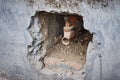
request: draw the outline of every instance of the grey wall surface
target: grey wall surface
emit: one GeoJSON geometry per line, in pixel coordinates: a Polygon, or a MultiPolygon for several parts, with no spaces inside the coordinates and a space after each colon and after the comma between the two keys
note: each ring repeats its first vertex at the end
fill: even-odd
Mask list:
{"type": "Polygon", "coordinates": [[[27,55],[27,46],[30,42],[31,38],[28,32],[27,33],[27,28],[29,25],[31,15],[31,11],[29,7],[28,9],[24,1],[12,0],[0,0],[0,70],[1,72],[6,74],[10,76],[16,76],[21,79],[21,77],[26,78],[25,80],[38,80],[37,77],[38,77],[37,74],[32,68],[29,64],[29,63],[26,57],[27,55]]]}
{"type": "Polygon", "coordinates": [[[35,69],[31,67],[26,57],[27,55],[27,46],[32,40],[31,36],[30,35],[27,30],[28,27],[30,23],[30,17],[34,15],[36,11],[40,11],[44,10],[49,12],[49,11],[66,12],[75,13],[79,14],[83,16],[84,24],[85,28],[95,33],[94,35],[93,42],[89,44],[87,55],[86,72],[86,80],[119,80],[120,78],[120,58],[119,60],[120,52],[120,47],[119,43],[120,35],[120,4],[119,0],[109,1],[109,0],[101,4],[105,4],[103,6],[99,5],[102,3],[87,4],[86,0],[82,2],[75,0],[71,0],[67,1],[59,0],[51,1],[53,0],[0,0],[0,70],[1,72],[6,74],[9,76],[16,76],[19,78],[23,78],[26,80],[40,80],[40,77],[35,69]],[[99,55],[103,56],[100,59],[99,55]]]}

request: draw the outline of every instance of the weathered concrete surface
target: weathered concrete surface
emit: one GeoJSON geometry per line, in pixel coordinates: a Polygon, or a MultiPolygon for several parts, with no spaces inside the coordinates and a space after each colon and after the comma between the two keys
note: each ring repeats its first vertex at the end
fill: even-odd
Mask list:
{"type": "Polygon", "coordinates": [[[0,3],[0,71],[1,71],[10,76],[18,76],[18,78],[25,78],[25,80],[38,80],[38,78],[37,74],[29,64],[29,63],[26,57],[27,53],[27,46],[31,39],[31,38],[26,29],[28,27],[29,23],[32,10],[29,9],[31,8],[27,8],[24,1],[9,0],[1,0],[0,3]],[[35,75],[32,74],[35,73],[35,75]]]}
{"type": "Polygon", "coordinates": [[[89,44],[87,59],[86,70],[86,80],[119,80],[120,78],[120,65],[120,61],[119,57],[120,49],[119,50],[120,44],[119,46],[120,40],[119,42],[120,36],[120,8],[120,4],[119,0],[113,0],[115,1],[109,0],[104,0],[107,2],[102,1],[103,6],[101,7],[97,2],[93,4],[89,4],[89,7],[88,4],[84,2],[80,3],[79,1],[71,0],[67,1],[55,0],[56,1],[48,0],[0,0],[0,71],[1,71],[10,76],[17,76],[22,79],[23,78],[26,80],[38,80],[43,77],[43,80],[54,80],[52,79],[59,80],[64,80],[61,78],[59,79],[54,76],[46,78],[42,76],[38,75],[36,70],[30,66],[28,61],[26,57],[27,53],[27,46],[32,40],[32,39],[29,34],[26,30],[30,23],[30,17],[34,15],[36,11],[46,10],[47,11],[54,11],[52,10],[59,12],[64,11],[73,13],[77,13],[82,15],[84,20],[84,24],[85,28],[91,30],[89,31],[97,33],[94,36],[93,41],[94,42],[89,44]],[[101,55],[102,57],[100,58],[97,56],[101,55]],[[102,45],[97,45],[100,43],[102,45]],[[102,7],[105,6],[107,7],[102,7]]]}

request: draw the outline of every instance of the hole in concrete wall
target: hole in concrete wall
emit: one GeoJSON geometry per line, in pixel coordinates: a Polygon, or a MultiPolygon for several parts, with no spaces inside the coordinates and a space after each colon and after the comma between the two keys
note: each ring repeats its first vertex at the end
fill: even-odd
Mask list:
{"type": "Polygon", "coordinates": [[[93,36],[88,30],[84,29],[84,25],[83,17],[77,14],[61,13],[50,13],[43,11],[39,12],[37,12],[33,17],[30,25],[28,29],[33,39],[33,44],[32,42],[31,46],[28,46],[30,50],[30,52],[28,49],[31,59],[31,55],[34,55],[34,60],[35,58],[35,54],[37,59],[38,57],[38,61],[42,61],[43,64],[44,62],[45,67],[50,69],[53,70],[58,68],[62,68],[72,70],[80,70],[84,67],[86,60],[86,55],[88,44],[92,39],[93,36]],[[37,43],[38,45],[36,45],[37,43]],[[37,46],[37,48],[35,47],[37,46]],[[32,50],[31,48],[32,46],[32,50]]]}
{"type": "Polygon", "coordinates": [[[54,14],[48,13],[48,14],[56,16],[53,18],[49,20],[53,21],[51,20],[55,21],[50,23],[51,27],[50,25],[48,29],[49,35],[49,46],[48,44],[49,48],[48,47],[47,52],[46,56],[44,60],[45,66],[49,68],[56,68],[54,67],[60,68],[64,68],[74,70],[79,70],[83,68],[86,61],[86,55],[88,44],[92,39],[92,35],[89,31],[84,29],[83,22],[83,17],[79,15],[75,14],[67,14],[69,13],[61,14],[54,14]],[[67,30],[68,30],[66,26],[68,26],[72,28],[71,26],[73,26],[73,30],[69,31],[64,31],[67,30]],[[70,36],[74,35],[73,34],[75,35],[69,39],[65,38],[69,36],[70,36]],[[69,24],[68,25],[65,19],[65,18],[68,18],[68,20],[67,20],[69,24]]]}

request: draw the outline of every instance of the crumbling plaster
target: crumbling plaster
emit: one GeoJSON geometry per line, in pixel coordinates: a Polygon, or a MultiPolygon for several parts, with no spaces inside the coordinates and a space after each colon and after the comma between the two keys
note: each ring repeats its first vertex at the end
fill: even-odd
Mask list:
{"type": "MultiPolygon", "coordinates": [[[[85,79],[88,80],[119,80],[120,76],[120,65],[119,60],[120,62],[119,55],[120,51],[119,47],[120,47],[119,43],[120,33],[120,13],[120,4],[119,0],[113,0],[115,1],[109,0],[102,0],[102,2],[98,2],[95,0],[95,3],[91,1],[90,1],[89,5],[86,0],[85,1],[71,0],[64,0],[66,1],[60,0],[1,0],[0,3],[0,71],[10,76],[16,76],[20,78],[24,78],[26,80],[38,80],[42,78],[34,68],[30,66],[28,59],[26,58],[27,54],[27,45],[29,45],[32,41],[32,39],[27,30],[27,29],[30,24],[30,18],[35,15],[36,11],[59,12],[63,12],[76,13],[83,16],[84,23],[84,27],[90,31],[95,33],[93,37],[93,42],[90,43],[88,47],[87,56],[86,71],[86,75],[85,79]]],[[[48,79],[52,80],[51,76],[48,79]]]]}

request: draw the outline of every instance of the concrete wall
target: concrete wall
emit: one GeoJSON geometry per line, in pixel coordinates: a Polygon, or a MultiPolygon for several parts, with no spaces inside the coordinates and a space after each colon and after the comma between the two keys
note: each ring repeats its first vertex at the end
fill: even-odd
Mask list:
{"type": "MultiPolygon", "coordinates": [[[[88,48],[87,57],[86,71],[86,75],[85,79],[88,80],[119,80],[120,76],[120,62],[119,56],[120,51],[119,47],[120,47],[119,43],[120,35],[120,13],[120,4],[119,0],[109,1],[106,0],[102,2],[96,3],[92,2],[88,5],[86,1],[86,0],[82,2],[75,0],[64,1],[62,0],[0,0],[0,70],[1,72],[6,74],[9,76],[16,76],[19,78],[23,78],[26,80],[38,80],[42,78],[34,68],[32,68],[28,61],[26,57],[27,55],[27,46],[31,41],[32,43],[32,39],[30,35],[27,30],[27,29],[30,24],[30,20],[31,16],[34,16],[36,11],[40,11],[44,10],[49,12],[49,11],[66,12],[75,13],[79,14],[83,16],[84,23],[84,27],[92,32],[94,32],[97,34],[94,34],[93,43],[90,43],[88,48]],[[98,57],[101,56],[103,57],[98,57]]],[[[59,80],[63,80],[60,78],[61,79],[56,78],[54,79],[59,80]]],[[[49,77],[45,79],[43,76],[44,80],[51,78],[49,77]]]]}

